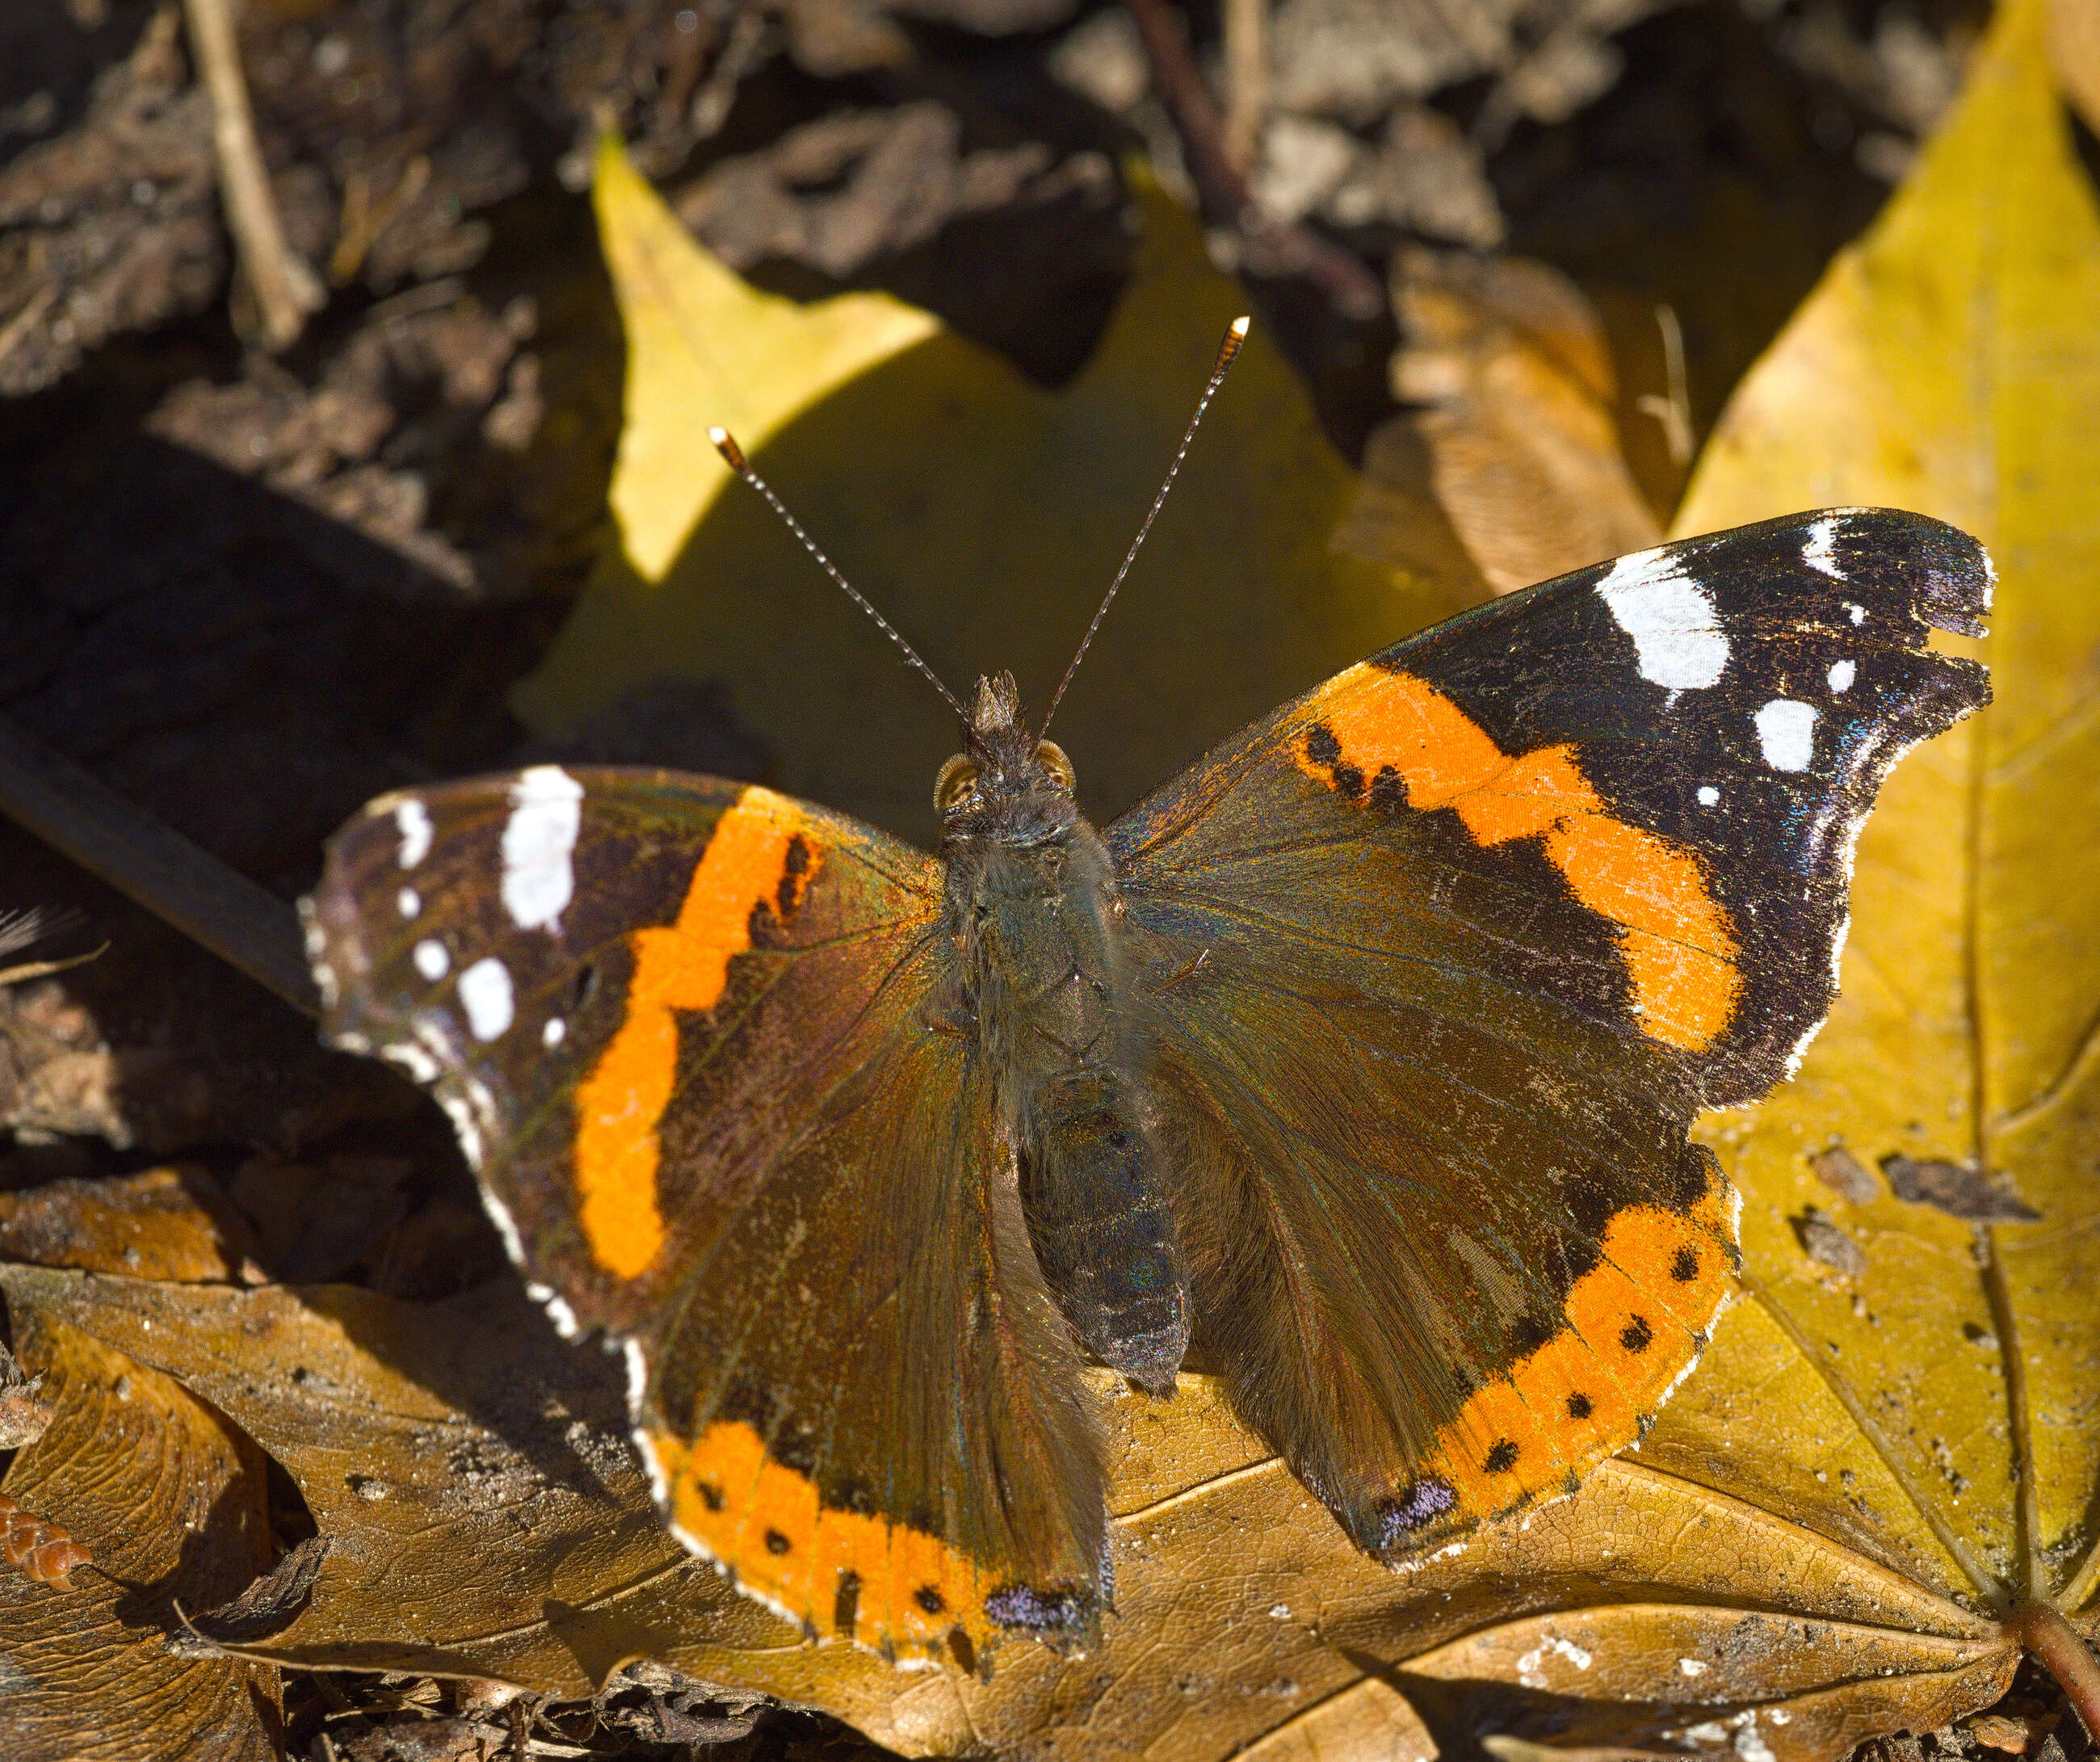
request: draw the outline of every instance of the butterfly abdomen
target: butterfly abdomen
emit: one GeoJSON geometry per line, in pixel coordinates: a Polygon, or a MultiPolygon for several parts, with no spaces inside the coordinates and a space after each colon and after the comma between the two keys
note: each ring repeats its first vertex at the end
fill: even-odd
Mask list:
{"type": "Polygon", "coordinates": [[[1076,817],[1056,835],[951,851],[968,899],[964,952],[982,1049],[991,1066],[1017,1163],[1030,1239],[1044,1276],[1079,1338],[1102,1361],[1156,1391],[1170,1388],[1189,1340],[1188,1278],[1165,1195],[1161,1153],[1145,1113],[1140,1053],[1132,1041],[1110,859],[1094,829],[1076,817]]]}

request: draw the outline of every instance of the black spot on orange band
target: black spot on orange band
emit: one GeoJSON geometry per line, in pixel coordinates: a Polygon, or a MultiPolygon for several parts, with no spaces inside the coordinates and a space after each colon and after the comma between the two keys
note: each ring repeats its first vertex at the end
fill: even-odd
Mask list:
{"type": "Polygon", "coordinates": [[[1300,706],[1309,724],[1290,747],[1302,770],[1352,803],[1369,794],[1378,807],[1454,811],[1474,842],[1484,848],[1535,838],[1581,903],[1618,927],[1621,955],[1643,1032],[1660,1043],[1695,1052],[1711,1045],[1730,1026],[1743,986],[1733,921],[1709,886],[1700,858],[1691,850],[1617,818],[1582,772],[1571,744],[1508,754],[1454,702],[1419,678],[1365,663],[1339,673],[1300,706]]]}

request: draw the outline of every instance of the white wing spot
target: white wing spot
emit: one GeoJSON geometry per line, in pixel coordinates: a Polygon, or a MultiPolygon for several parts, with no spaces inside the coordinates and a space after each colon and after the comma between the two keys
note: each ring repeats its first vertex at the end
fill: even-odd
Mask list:
{"type": "Polygon", "coordinates": [[[1813,731],[1818,713],[1814,706],[1796,700],[1776,698],[1766,703],[1755,714],[1754,722],[1763,759],[1771,769],[1797,773],[1808,769],[1814,757],[1813,731]]]}
{"type": "Polygon", "coordinates": [[[559,1046],[565,1038],[566,1030],[564,1020],[558,1016],[549,1019],[542,1029],[543,1045],[550,1049],[559,1046]]]}
{"type": "Polygon", "coordinates": [[[425,939],[416,945],[411,956],[417,970],[426,981],[435,983],[441,979],[449,969],[450,963],[448,953],[442,943],[434,939],[425,939]]]}
{"type": "Polygon", "coordinates": [[[421,907],[420,895],[414,888],[404,886],[397,894],[397,907],[400,916],[405,920],[412,920],[419,915],[421,907]]]}
{"type": "Polygon", "coordinates": [[[501,898],[514,922],[521,929],[552,929],[573,894],[572,854],[580,827],[583,787],[558,766],[533,766],[522,772],[510,787],[512,810],[501,837],[501,898]]]}
{"type": "Polygon", "coordinates": [[[1866,617],[1865,609],[1860,605],[1847,603],[1846,607],[1851,623],[1855,626],[1863,625],[1866,617]]]}
{"type": "Polygon", "coordinates": [[[1828,515],[1814,522],[1802,550],[1803,563],[1836,580],[1844,580],[1844,572],[1835,559],[1833,545],[1839,530],[1838,516],[1828,515]]]}
{"type": "Polygon", "coordinates": [[[1829,669],[1828,682],[1831,691],[1841,694],[1847,691],[1855,682],[1856,676],[1856,665],[1848,658],[1834,662],[1829,669]]]}
{"type": "Polygon", "coordinates": [[[379,1057],[405,1071],[414,1080],[425,1084],[434,1083],[440,1074],[440,1068],[436,1060],[422,1047],[409,1042],[391,1042],[379,1049],[379,1057]]]}
{"type": "Polygon", "coordinates": [[[1696,793],[1698,801],[1701,806],[1710,807],[1718,805],[1720,798],[1719,790],[1714,785],[1706,784],[1699,787],[1696,793]]]}
{"type": "Polygon", "coordinates": [[[1635,643],[1640,677],[1673,691],[1708,687],[1719,682],[1731,651],[1711,599],[1666,550],[1656,550],[1620,559],[1598,583],[1597,590],[1621,629],[1635,643]]]}
{"type": "Polygon", "coordinates": [[[1688,1678],[1695,1677],[1705,1674],[1709,1668],[1709,1665],[1701,1660],[1688,1657],[1680,1657],[1678,1661],[1678,1667],[1683,1675],[1688,1678]]]}
{"type": "Polygon", "coordinates": [[[401,840],[398,854],[399,865],[404,869],[412,869],[428,855],[433,839],[433,828],[426,810],[419,800],[406,799],[396,805],[394,817],[401,840]]]}
{"type": "Polygon", "coordinates": [[[508,1030],[514,1017],[511,976],[500,960],[492,956],[482,959],[462,972],[457,983],[457,992],[467,1014],[470,1028],[476,1039],[483,1042],[493,1040],[508,1030]]]}

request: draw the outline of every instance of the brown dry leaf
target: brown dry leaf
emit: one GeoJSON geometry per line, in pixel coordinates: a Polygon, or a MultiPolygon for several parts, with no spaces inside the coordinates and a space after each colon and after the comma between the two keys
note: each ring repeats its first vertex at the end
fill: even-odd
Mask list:
{"type": "Polygon", "coordinates": [[[10,1306],[15,1348],[29,1369],[42,1374],[56,1412],[48,1431],[16,1457],[3,1488],[25,1508],[60,1525],[90,1551],[94,1565],[73,1569],[69,1588],[38,1583],[0,1565],[0,1753],[13,1762],[90,1762],[90,1758],[199,1759],[199,1762],[263,1762],[275,1756],[276,1671],[237,1660],[178,1658],[164,1643],[179,1627],[174,1605],[204,1609],[235,1595],[267,1565],[271,1549],[262,1460],[254,1447],[177,1384],[33,1305],[10,1306]]]}
{"type": "MultiPolygon", "coordinates": [[[[893,1673],[873,1656],[839,1649],[808,1652],[796,1633],[737,1595],[664,1531],[628,1436],[615,1366],[563,1342],[510,1278],[438,1304],[406,1303],[350,1287],[235,1289],[7,1266],[0,1274],[11,1314],[85,1330],[178,1380],[227,1415],[292,1474],[329,1545],[300,1616],[256,1651],[295,1665],[496,1678],[564,1698],[585,1698],[625,1658],[652,1656],[696,1676],[724,1658],[788,1655],[783,1688],[831,1702],[841,1677],[890,1685],[893,1673]]],[[[184,1603],[201,1610],[246,1587],[253,1572],[209,1598],[184,1603]]]]}
{"type": "Polygon", "coordinates": [[[1608,1464],[1577,1499],[1413,1574],[1393,1575],[1358,1556],[1317,1504],[1230,1416],[1214,1383],[1193,1376],[1164,1405],[1097,1377],[1110,1422],[1118,1610],[1100,1654],[1072,1662],[1023,1643],[1000,1649],[990,1682],[890,1668],[849,1646],[813,1647],[689,1557],[662,1532],[631,1455],[611,1369],[562,1344],[508,1281],[441,1305],[408,1305],[344,1287],[236,1291],[13,1268],[0,1274],[13,1312],[77,1324],[168,1370],[225,1411],[290,1469],[330,1545],[302,1615],[253,1651],[295,1664],[492,1676],[565,1697],[581,1696],[626,1658],[648,1656],[690,1676],[825,1708],[898,1751],[943,1755],[987,1747],[1047,1754],[1221,1755],[1260,1740],[1270,1755],[1330,1754],[1343,1735],[1414,1733],[1421,1755],[1436,1748],[1396,1689],[1453,1717],[1539,1735],[1566,1723],[1566,1702],[1538,1688],[1582,1652],[1608,1663],[1580,1687],[1600,1704],[1589,1725],[1618,1742],[1699,1720],[1685,1707],[1771,1698],[1775,1653],[1801,1706],[1838,1673],[1892,1671],[1873,1692],[1907,1712],[1981,1705],[2012,1656],[1990,1626],[1768,1512],[1637,1465],[1608,1464]],[[1692,1683],[1679,1659],[1708,1662],[1711,1679],[1692,1683]],[[1679,1700],[1650,1707],[1658,1679],[1679,1700]],[[1937,1699],[1902,1694],[1927,1680],[1937,1699]]]}
{"type": "Polygon", "coordinates": [[[2053,67],[2063,94],[2089,129],[2100,130],[2100,9],[2089,0],[2051,0],[2049,20],[2053,67]]]}
{"type": "Polygon", "coordinates": [[[17,1191],[0,1193],[0,1260],[178,1281],[230,1279],[254,1244],[246,1222],[224,1199],[215,1177],[201,1167],[163,1166],[129,1175],[95,1179],[61,1179],[17,1191]]]}
{"type": "Polygon", "coordinates": [[[1365,449],[1364,486],[1339,542],[1356,553],[1399,562],[1437,581],[1503,594],[1660,541],[1661,528],[1636,488],[1618,444],[1615,377],[1600,325],[1580,290],[1548,266],[1520,258],[1485,258],[1413,248],[1396,256],[1391,294],[1404,339],[1390,366],[1395,395],[1411,408],[1374,431],[1365,449]],[[1457,539],[1457,558],[1439,538],[1447,531],[1457,539]]]}

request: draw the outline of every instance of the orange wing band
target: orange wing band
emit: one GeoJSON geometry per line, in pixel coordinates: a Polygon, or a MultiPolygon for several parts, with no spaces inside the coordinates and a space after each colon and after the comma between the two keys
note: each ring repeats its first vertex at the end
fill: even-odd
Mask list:
{"type": "Polygon", "coordinates": [[[1696,1363],[1718,1315],[1737,1287],[1726,1186],[1717,1181],[1689,1214],[1654,1205],[1629,1208],[1612,1217],[1602,1244],[1602,1259],[1567,1293],[1563,1327],[1546,1343],[1473,1395],[1440,1433],[1424,1469],[1448,1483],[1457,1496],[1454,1516],[1490,1519],[1546,1495],[1568,1490],[1601,1460],[1638,1437],[1678,1382],[1696,1363]]]}
{"type": "Polygon", "coordinates": [[[823,1507],[814,1483],[770,1457],[757,1432],[739,1421],[717,1420],[690,1446],[660,1430],[645,1434],[668,1490],[673,1521],[745,1586],[814,1637],[848,1639],[874,1649],[910,1650],[970,1663],[977,1648],[996,1633],[982,1604],[988,1586],[976,1562],[915,1528],[876,1516],[823,1507]]]}
{"type": "Polygon", "coordinates": [[[1710,893],[1697,856],[1658,836],[1615,819],[1576,766],[1571,747],[1557,745],[1512,757],[1454,703],[1418,679],[1361,663],[1339,675],[1307,700],[1307,719],[1331,732],[1340,754],[1331,764],[1313,759],[1301,734],[1292,744],[1300,768],[1332,788],[1337,767],[1348,767],[1368,781],[1389,769],[1404,782],[1410,808],[1454,810],[1474,841],[1485,847],[1536,836],[1581,903],[1619,926],[1621,953],[1643,1031],[1657,1041],[1695,1052],[1710,1044],[1728,1026],[1741,987],[1732,918],[1710,893]]]}
{"type": "Polygon", "coordinates": [[[623,1279],[638,1277],[652,1265],[663,1246],[666,1230],[658,1198],[659,1126],[673,1094],[678,1051],[677,1012],[711,1009],[722,996],[731,958],[749,949],[753,911],[763,907],[784,920],[798,907],[817,871],[819,850],[795,804],[765,789],[752,786],[719,818],[694,872],[678,919],[671,926],[642,929],[629,936],[636,964],[621,1027],[578,1091],[575,1171],[580,1221],[593,1256],[603,1270],[623,1279]]]}

